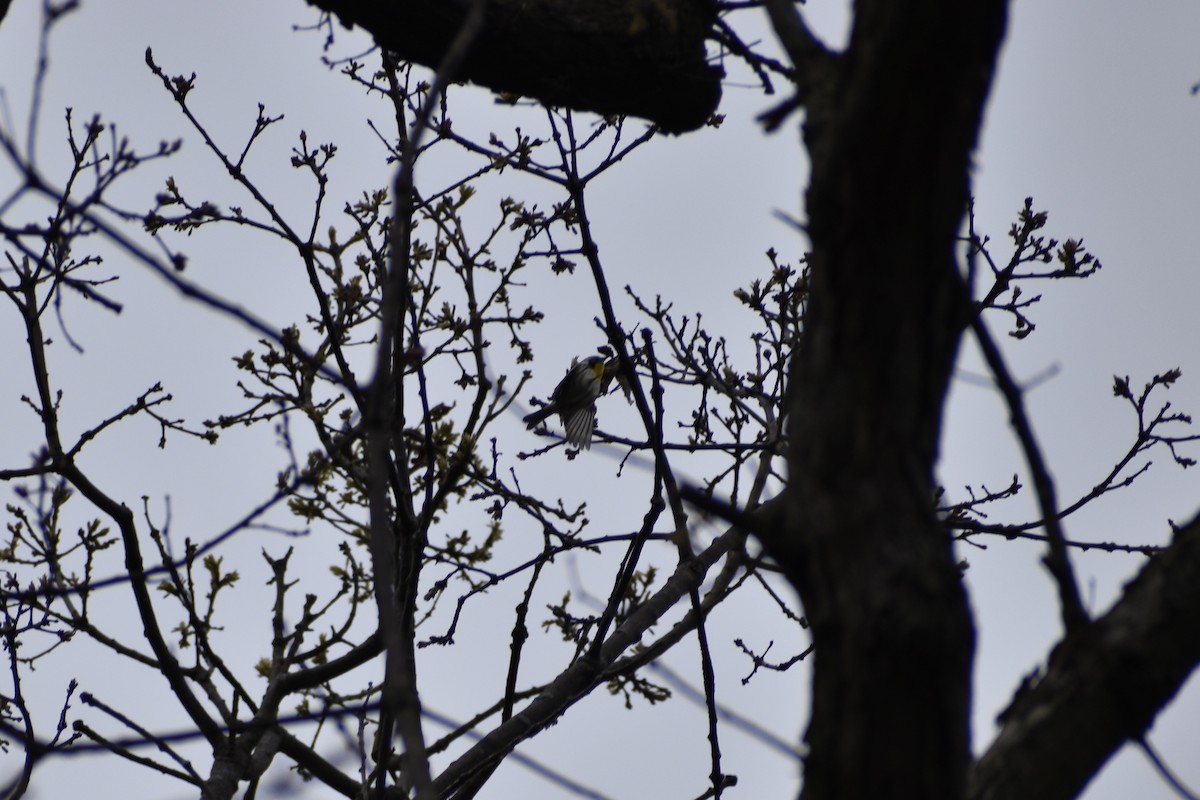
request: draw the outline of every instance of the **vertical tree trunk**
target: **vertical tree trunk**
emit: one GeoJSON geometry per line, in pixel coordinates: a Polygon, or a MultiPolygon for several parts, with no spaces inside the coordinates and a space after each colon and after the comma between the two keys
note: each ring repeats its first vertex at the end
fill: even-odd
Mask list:
{"type": "Polygon", "coordinates": [[[932,510],[933,472],[946,387],[969,306],[956,267],[954,248],[968,197],[968,170],[1007,15],[1003,0],[962,3],[937,0],[909,3],[861,0],[848,49],[835,68],[827,104],[809,103],[806,138],[814,166],[808,196],[811,284],[805,340],[795,359],[792,393],[790,503],[785,528],[767,544],[801,594],[816,646],[804,798],[962,798],[969,759],[970,672],[975,638],[967,599],[948,537],[938,529],[932,510]]]}

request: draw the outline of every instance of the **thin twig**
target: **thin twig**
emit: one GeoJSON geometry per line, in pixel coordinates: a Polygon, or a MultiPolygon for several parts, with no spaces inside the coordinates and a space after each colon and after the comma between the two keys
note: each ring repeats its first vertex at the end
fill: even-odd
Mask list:
{"type": "Polygon", "coordinates": [[[1137,741],[1143,752],[1168,785],[1184,800],[1200,800],[1200,798],[1185,785],[1164,762],[1149,741],[1148,737],[1142,736],[1137,741]]]}
{"type": "Polygon", "coordinates": [[[1067,632],[1071,633],[1086,624],[1089,618],[1083,604],[1069,558],[1065,536],[1060,523],[1054,485],[1026,414],[1020,390],[1009,372],[1002,356],[981,317],[975,314],[971,322],[972,329],[996,382],[1009,408],[1010,418],[1027,460],[1045,527],[1048,549],[1044,562],[1058,585],[1063,623],[1067,632]]]}

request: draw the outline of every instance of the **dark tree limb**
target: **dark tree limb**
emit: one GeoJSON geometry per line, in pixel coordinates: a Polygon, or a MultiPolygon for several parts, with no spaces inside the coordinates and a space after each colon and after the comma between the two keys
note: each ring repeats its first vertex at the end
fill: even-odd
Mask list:
{"type": "Polygon", "coordinates": [[[996,739],[971,771],[967,796],[971,800],[1055,800],[1077,796],[1105,762],[1127,741],[1135,741],[1146,733],[1159,711],[1171,701],[1200,661],[1200,638],[1196,632],[1196,621],[1200,616],[1200,520],[1199,516],[1177,532],[1171,545],[1155,556],[1126,587],[1120,600],[1107,613],[1070,634],[1053,650],[1044,677],[1027,683],[1001,717],[1003,727],[996,739]]]}
{"type": "Polygon", "coordinates": [[[1066,632],[1072,632],[1087,621],[1088,615],[1082,601],[1071,565],[1053,483],[1024,407],[1020,391],[1008,370],[1001,353],[991,336],[983,319],[977,314],[971,324],[982,353],[1009,408],[1011,423],[1025,453],[1045,527],[1048,552],[1044,562],[1058,586],[1063,623],[1066,632]]]}
{"type": "MultiPolygon", "coordinates": [[[[618,2],[591,2],[576,0],[488,0],[485,29],[453,77],[505,93],[533,97],[545,103],[605,114],[638,116],[649,120],[668,133],[680,133],[701,127],[715,111],[720,100],[722,71],[706,61],[705,40],[716,24],[716,4],[710,0],[622,0],[618,2]]],[[[436,68],[462,23],[470,4],[464,0],[306,0],[311,4],[332,13],[346,26],[361,26],[401,59],[436,68]]]]}

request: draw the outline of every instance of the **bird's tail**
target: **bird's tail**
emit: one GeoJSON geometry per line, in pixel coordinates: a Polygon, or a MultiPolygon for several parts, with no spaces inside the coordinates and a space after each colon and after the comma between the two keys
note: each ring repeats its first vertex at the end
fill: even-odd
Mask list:
{"type": "Polygon", "coordinates": [[[522,419],[527,424],[527,428],[532,429],[556,412],[556,408],[551,403],[529,414],[522,419]]]}

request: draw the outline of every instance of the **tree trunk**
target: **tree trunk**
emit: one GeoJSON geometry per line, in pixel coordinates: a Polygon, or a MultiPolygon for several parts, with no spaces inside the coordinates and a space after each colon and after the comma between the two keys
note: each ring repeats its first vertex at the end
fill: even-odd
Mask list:
{"type": "Polygon", "coordinates": [[[956,266],[955,245],[967,202],[969,165],[1006,20],[1005,1],[974,2],[861,0],[849,46],[831,71],[833,84],[810,94],[805,138],[814,162],[808,197],[811,282],[805,336],[794,363],[790,428],[792,442],[789,515],[785,529],[765,542],[799,592],[813,631],[815,649],[812,711],[802,797],[813,799],[963,798],[970,755],[969,724],[973,627],[965,591],[948,536],[938,528],[933,511],[933,471],[945,394],[969,306],[956,266]]]}

